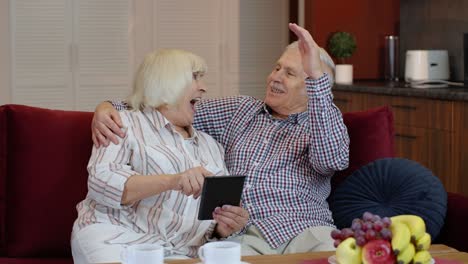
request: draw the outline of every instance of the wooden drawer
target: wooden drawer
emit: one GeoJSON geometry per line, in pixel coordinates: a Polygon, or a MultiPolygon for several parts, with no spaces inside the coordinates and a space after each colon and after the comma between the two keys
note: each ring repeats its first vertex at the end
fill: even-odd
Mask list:
{"type": "Polygon", "coordinates": [[[453,186],[457,186],[458,192],[468,196],[468,102],[455,102],[454,122],[455,130],[454,136],[454,140],[452,145],[453,149],[453,154],[454,158],[453,161],[454,173],[454,177],[451,182],[453,186]]]}
{"type": "Polygon", "coordinates": [[[395,124],[400,125],[424,128],[429,128],[453,131],[453,102],[436,100],[394,96],[368,95],[367,102],[368,107],[371,108],[386,105],[392,106],[392,111],[394,115],[395,124]]]}
{"type": "Polygon", "coordinates": [[[335,105],[339,108],[342,113],[349,112],[357,111],[361,111],[366,109],[365,102],[365,97],[366,95],[359,93],[351,92],[333,91],[334,100],[333,100],[335,105]]]}
{"type": "Polygon", "coordinates": [[[448,131],[433,129],[410,127],[397,125],[395,128],[395,150],[398,157],[401,157],[416,161],[429,169],[440,179],[447,191],[458,192],[458,187],[456,181],[453,180],[452,151],[453,151],[452,147],[453,133],[448,131]]]}
{"type": "Polygon", "coordinates": [[[397,156],[413,160],[418,162],[427,167],[429,165],[427,138],[427,133],[426,129],[422,128],[409,127],[403,126],[395,126],[395,151],[397,156]]]}

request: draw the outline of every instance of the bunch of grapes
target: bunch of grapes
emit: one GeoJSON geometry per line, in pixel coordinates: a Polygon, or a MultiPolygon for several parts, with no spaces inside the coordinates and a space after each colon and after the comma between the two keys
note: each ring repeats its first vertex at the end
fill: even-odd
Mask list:
{"type": "Polygon", "coordinates": [[[352,221],[351,228],[344,228],[340,230],[336,229],[331,232],[331,235],[334,240],[334,246],[337,247],[344,240],[349,237],[355,237],[357,245],[362,247],[368,242],[374,240],[381,239],[391,241],[392,235],[390,229],[391,222],[390,218],[386,217],[382,218],[369,212],[364,212],[362,219],[357,218],[352,221]]]}

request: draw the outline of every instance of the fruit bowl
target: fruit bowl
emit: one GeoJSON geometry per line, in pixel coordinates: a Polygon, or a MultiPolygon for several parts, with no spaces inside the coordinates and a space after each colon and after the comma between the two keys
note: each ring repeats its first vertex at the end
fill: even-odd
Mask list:
{"type": "Polygon", "coordinates": [[[336,254],[333,258],[329,259],[330,263],[349,264],[380,264],[409,263],[424,264],[435,263],[428,250],[431,243],[431,236],[427,233],[424,221],[421,217],[414,215],[401,215],[390,217],[380,217],[369,212],[365,212],[362,217],[354,219],[350,228],[339,229],[331,231],[331,237],[335,240],[336,254]]]}
{"type": "MultiPolygon", "coordinates": [[[[337,262],[336,255],[333,255],[328,258],[328,263],[331,264],[340,264],[337,262]]],[[[430,259],[429,264],[435,264],[435,261],[432,257],[431,260],[430,259]]]]}

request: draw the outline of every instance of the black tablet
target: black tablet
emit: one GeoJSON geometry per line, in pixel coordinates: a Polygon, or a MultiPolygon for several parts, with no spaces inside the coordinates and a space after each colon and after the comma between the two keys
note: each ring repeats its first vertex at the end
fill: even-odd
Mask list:
{"type": "Polygon", "coordinates": [[[209,220],[213,219],[212,214],[215,208],[219,206],[226,205],[232,205],[239,206],[245,178],[245,176],[236,176],[221,176],[205,177],[202,191],[198,216],[198,220],[209,220]]]}

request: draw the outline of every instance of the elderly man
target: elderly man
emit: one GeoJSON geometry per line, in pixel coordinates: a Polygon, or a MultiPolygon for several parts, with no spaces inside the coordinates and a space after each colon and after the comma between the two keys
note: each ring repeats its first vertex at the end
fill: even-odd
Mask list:
{"type": "MultiPolygon", "coordinates": [[[[211,135],[224,146],[226,165],[231,174],[247,175],[241,202],[251,215],[246,227],[234,238],[241,242],[243,255],[292,253],[312,251],[333,250],[333,241],[329,234],[334,229],[332,215],[326,200],[330,192],[330,179],[335,171],[348,167],[349,147],[349,138],[340,112],[332,102],[331,83],[329,79],[332,71],[324,62],[328,57],[326,53],[317,45],[308,31],[291,22],[288,27],[298,36],[298,41],[288,46],[267,78],[266,97],[261,101],[251,97],[241,96],[206,100],[198,103],[194,127],[211,135]]],[[[108,140],[117,141],[114,131],[120,136],[124,136],[118,126],[120,122],[117,111],[108,103],[102,103],[97,109],[93,122],[93,141],[97,144],[109,144],[108,140]]],[[[229,226],[231,223],[223,218],[224,211],[214,216],[219,224],[229,226]]]]}

